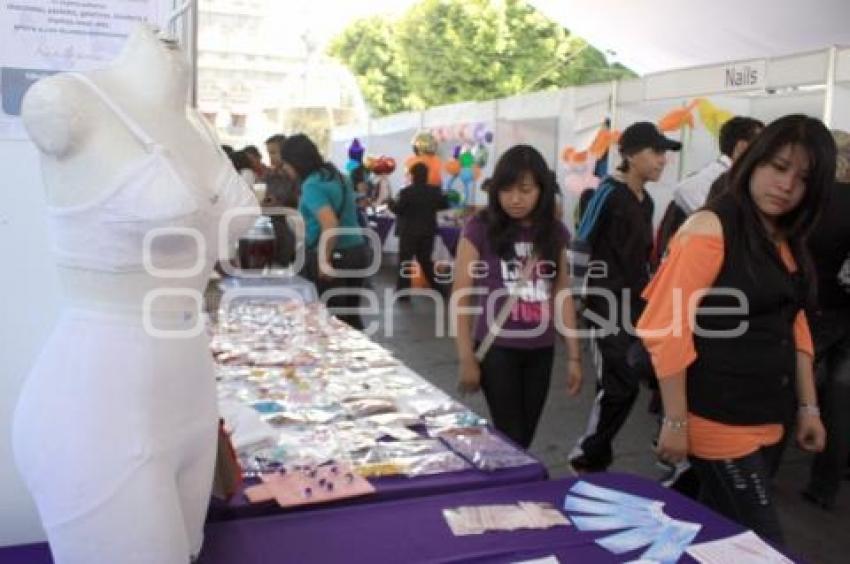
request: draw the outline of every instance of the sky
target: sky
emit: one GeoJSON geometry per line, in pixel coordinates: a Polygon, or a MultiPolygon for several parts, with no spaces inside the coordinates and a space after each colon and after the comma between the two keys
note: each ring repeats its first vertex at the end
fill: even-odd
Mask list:
{"type": "Polygon", "coordinates": [[[295,0],[297,1],[273,2],[274,17],[298,18],[304,21],[304,27],[311,30],[316,38],[324,44],[344,29],[349,24],[360,18],[396,16],[401,15],[406,9],[415,4],[417,0],[295,0]]]}

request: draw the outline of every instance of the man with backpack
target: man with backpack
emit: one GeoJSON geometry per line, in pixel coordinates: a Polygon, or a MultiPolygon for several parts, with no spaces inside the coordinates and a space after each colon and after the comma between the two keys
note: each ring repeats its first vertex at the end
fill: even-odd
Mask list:
{"type": "Polygon", "coordinates": [[[586,300],[590,321],[594,325],[595,343],[601,358],[597,382],[598,391],[585,435],[579,440],[570,457],[570,465],[575,473],[605,471],[613,460],[612,441],[626,420],[638,394],[640,375],[626,362],[631,349],[638,341],[632,329],[642,310],[641,293],[649,280],[649,261],[653,243],[652,220],[655,203],[645,189],[646,182],[658,181],[666,164],[666,151],[680,151],[681,143],[667,138],[650,122],[638,122],[625,129],[619,141],[622,162],[615,174],[604,179],[588,204],[579,228],[578,237],[589,249],[586,300]]]}

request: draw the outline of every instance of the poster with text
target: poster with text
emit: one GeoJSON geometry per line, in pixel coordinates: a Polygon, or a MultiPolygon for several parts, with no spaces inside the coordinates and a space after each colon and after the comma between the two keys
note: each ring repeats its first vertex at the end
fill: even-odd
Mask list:
{"type": "Polygon", "coordinates": [[[0,110],[0,139],[18,139],[27,138],[19,119],[21,102],[27,89],[40,78],[62,71],[84,71],[107,66],[120,51],[128,35],[135,25],[146,22],[156,25],[159,14],[159,0],[0,0],[0,110]]]}

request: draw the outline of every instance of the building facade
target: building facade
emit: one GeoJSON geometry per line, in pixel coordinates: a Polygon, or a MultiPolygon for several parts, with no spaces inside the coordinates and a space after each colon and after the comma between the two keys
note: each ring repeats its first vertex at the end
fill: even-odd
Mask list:
{"type": "Polygon", "coordinates": [[[292,3],[272,0],[199,0],[198,65],[198,105],[201,112],[214,124],[222,142],[240,148],[251,143],[262,149],[264,139],[273,134],[303,131],[309,134],[323,147],[331,127],[365,118],[365,108],[356,82],[347,70],[324,56],[320,46],[292,3]]]}

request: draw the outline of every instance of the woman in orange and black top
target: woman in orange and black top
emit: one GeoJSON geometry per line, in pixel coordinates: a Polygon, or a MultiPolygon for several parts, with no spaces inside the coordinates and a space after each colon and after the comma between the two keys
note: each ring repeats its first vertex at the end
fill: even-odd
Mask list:
{"type": "Polygon", "coordinates": [[[637,326],[649,351],[660,383],[665,415],[658,446],[659,457],[674,464],[688,456],[699,477],[702,502],[765,537],[781,544],[783,536],[769,488],[769,476],[790,410],[797,410],[797,441],[803,449],[816,452],[824,448],[825,434],[818,410],[812,371],[812,340],[803,310],[814,277],[804,239],[814,222],[835,169],[835,144],[820,120],[794,114],[771,123],[732,168],[728,192],[688,219],[671,243],[667,258],[643,295],[649,301],[637,326]]]}

